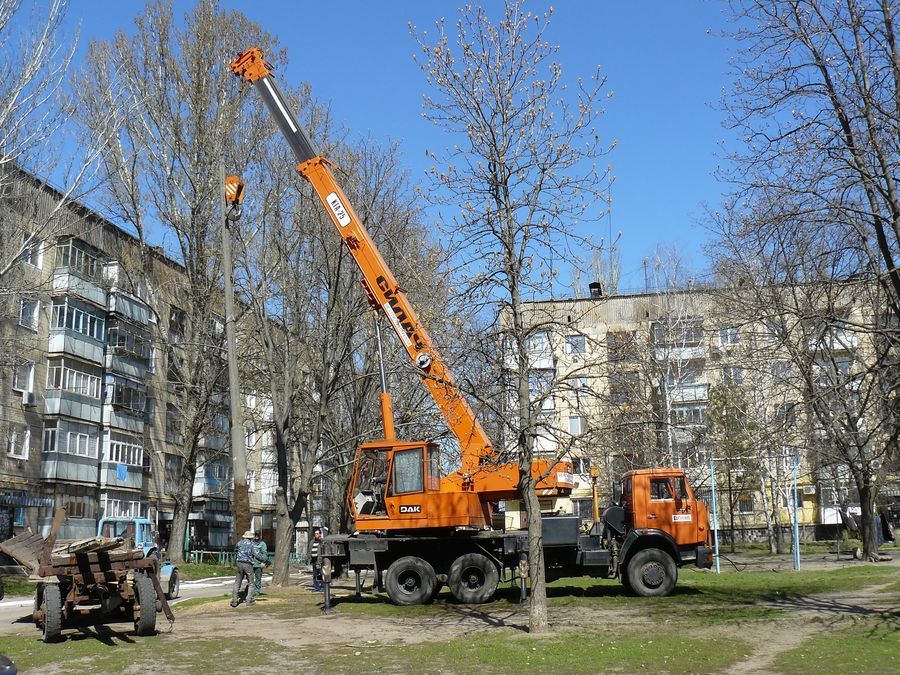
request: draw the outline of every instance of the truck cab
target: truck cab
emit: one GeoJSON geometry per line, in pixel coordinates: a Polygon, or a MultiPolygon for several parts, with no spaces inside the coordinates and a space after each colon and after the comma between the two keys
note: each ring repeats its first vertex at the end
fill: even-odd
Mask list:
{"type": "Polygon", "coordinates": [[[142,549],[145,557],[155,556],[160,560],[159,571],[159,578],[161,586],[166,592],[167,599],[173,599],[178,597],[180,593],[180,575],[176,567],[169,560],[163,560],[162,553],[158,544],[158,533],[149,519],[141,517],[125,517],[121,518],[102,518],[98,524],[97,536],[113,538],[122,537],[131,546],[142,549]]]}

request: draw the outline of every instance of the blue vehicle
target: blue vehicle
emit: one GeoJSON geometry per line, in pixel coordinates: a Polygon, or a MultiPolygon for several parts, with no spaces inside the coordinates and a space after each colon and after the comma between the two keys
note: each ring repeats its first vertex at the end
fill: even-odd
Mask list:
{"type": "Polygon", "coordinates": [[[99,521],[97,535],[111,538],[120,537],[132,542],[135,546],[143,549],[145,557],[154,556],[160,560],[159,575],[160,584],[166,595],[168,601],[180,596],[180,575],[177,568],[169,560],[164,560],[157,542],[157,532],[153,529],[153,524],[148,518],[138,517],[136,518],[104,518],[99,521]]]}

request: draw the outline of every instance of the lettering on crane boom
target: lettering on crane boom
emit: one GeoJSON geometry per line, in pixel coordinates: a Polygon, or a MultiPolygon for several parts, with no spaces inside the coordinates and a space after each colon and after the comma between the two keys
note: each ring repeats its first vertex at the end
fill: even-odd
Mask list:
{"type": "Polygon", "coordinates": [[[345,227],[350,224],[351,219],[347,210],[342,203],[336,192],[332,192],[326,196],[326,202],[333,212],[339,224],[343,227],[345,227]]]}
{"type": "Polygon", "coordinates": [[[377,286],[384,294],[387,301],[383,306],[397,333],[407,348],[412,347],[417,351],[421,351],[425,346],[415,327],[405,311],[400,305],[399,300],[395,295],[384,276],[379,276],[376,280],[377,286]]]}

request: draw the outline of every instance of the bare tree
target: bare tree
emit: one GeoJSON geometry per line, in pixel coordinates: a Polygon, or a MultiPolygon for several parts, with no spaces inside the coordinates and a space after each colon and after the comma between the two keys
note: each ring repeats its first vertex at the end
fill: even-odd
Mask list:
{"type": "Polygon", "coordinates": [[[746,324],[757,326],[762,351],[768,352],[770,361],[781,360],[787,365],[781,386],[794,392],[784,400],[790,407],[784,410],[806,427],[806,442],[793,447],[795,453],[805,452],[816,465],[838,473],[845,470],[852,478],[860,500],[864,552],[869,559],[877,560],[875,505],[879,475],[895,453],[900,429],[897,405],[898,378],[897,335],[892,315],[885,312],[888,291],[875,273],[847,272],[867,268],[867,259],[858,249],[836,255],[830,229],[803,233],[790,219],[769,228],[770,205],[764,205],[761,209],[722,217],[720,236],[715,250],[717,271],[729,296],[730,305],[744,316],[746,324]]]}
{"type": "Polygon", "coordinates": [[[896,30],[898,6],[886,0],[735,0],[731,5],[737,27],[733,35],[740,46],[735,87],[725,99],[730,124],[746,138],[746,144],[734,157],[740,170],[729,176],[741,187],[734,203],[746,200],[767,211],[769,217],[756,219],[752,227],[780,227],[787,223],[800,234],[824,229],[834,250],[857,251],[861,269],[873,275],[884,288],[887,305],[895,318],[900,318],[900,269],[897,258],[900,247],[900,197],[896,174],[900,117],[900,58],[896,30]]]}
{"type": "Polygon", "coordinates": [[[551,292],[560,281],[559,263],[578,260],[578,250],[590,254],[589,230],[576,230],[603,215],[594,211],[605,189],[606,174],[593,163],[606,151],[595,128],[604,80],[598,72],[569,91],[564,86],[561,66],[553,60],[557,51],[546,39],[551,13],[536,17],[524,9],[523,2],[511,0],[504,3],[495,22],[481,7],[463,7],[452,31],[440,20],[433,35],[411,29],[421,49],[421,67],[432,90],[424,99],[425,117],[453,136],[452,144],[443,153],[430,153],[436,165],[430,174],[434,187],[427,195],[437,206],[450,206],[455,216],[445,218],[445,235],[460,271],[460,291],[470,303],[495,302],[505,320],[499,327],[503,338],[496,341],[508,362],[514,404],[504,419],[520,469],[522,494],[528,519],[529,563],[532,588],[529,625],[532,632],[547,631],[545,572],[543,566],[541,512],[530,470],[541,425],[540,408],[545,395],[533,402],[529,389],[532,337],[547,330],[539,323],[529,325],[526,302],[539,293],[551,292]]]}
{"type": "Polygon", "coordinates": [[[220,194],[219,162],[223,154],[238,173],[255,161],[253,150],[265,135],[262,112],[241,106],[226,59],[248,44],[272,45],[273,39],[238,12],[221,12],[214,0],[201,0],[185,17],[183,25],[176,22],[170,2],[151,2],[137,18],[134,37],[119,32],[111,42],[92,42],[88,55],[89,70],[82,75],[79,89],[85,124],[94,131],[94,120],[103,110],[116,110],[121,132],[107,140],[103,157],[103,201],[115,218],[134,229],[144,251],[153,239],[164,235],[170,254],[183,265],[183,274],[171,276],[170,286],[159,290],[158,297],[167,298],[169,315],[159,317],[159,342],[167,346],[169,387],[179,394],[171,403],[182,422],[181,471],[174,494],[175,510],[169,550],[180,559],[198,463],[210,459],[201,446],[203,437],[214,430],[214,418],[222,407],[222,394],[226,389],[216,308],[221,306],[221,266],[218,251],[220,194]]]}
{"type": "MultiPolygon", "coordinates": [[[[77,129],[66,122],[78,111],[67,90],[66,81],[77,45],[77,35],[68,36],[62,28],[69,2],[57,0],[32,6],[19,0],[0,0],[0,68],[9,75],[0,82],[0,321],[15,320],[21,308],[21,299],[47,290],[44,286],[47,277],[35,271],[55,238],[79,220],[68,206],[83,196],[92,173],[99,149],[99,143],[77,138],[77,129]],[[51,179],[60,184],[60,189],[46,189],[42,182],[51,179]]],[[[6,364],[26,347],[13,333],[5,332],[0,338],[0,360],[6,364]]],[[[99,111],[95,122],[99,137],[115,132],[115,120],[107,111],[99,111]]]]}

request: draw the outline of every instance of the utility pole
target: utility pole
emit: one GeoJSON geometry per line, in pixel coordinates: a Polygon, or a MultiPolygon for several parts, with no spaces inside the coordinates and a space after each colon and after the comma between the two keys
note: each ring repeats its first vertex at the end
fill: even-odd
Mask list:
{"type": "Polygon", "coordinates": [[[220,160],[220,183],[223,187],[222,198],[222,241],[224,272],[226,345],[228,368],[231,427],[231,450],[233,474],[233,496],[235,541],[239,540],[244,531],[249,530],[251,526],[247,477],[246,444],[242,412],[241,390],[238,370],[236,346],[233,272],[231,233],[229,222],[235,222],[241,217],[241,204],[243,200],[246,183],[237,176],[225,177],[224,162],[220,160]]]}

